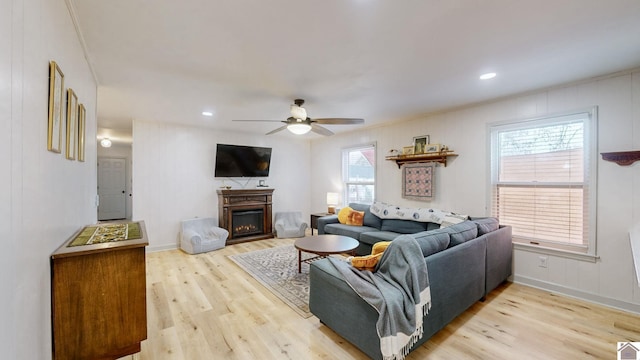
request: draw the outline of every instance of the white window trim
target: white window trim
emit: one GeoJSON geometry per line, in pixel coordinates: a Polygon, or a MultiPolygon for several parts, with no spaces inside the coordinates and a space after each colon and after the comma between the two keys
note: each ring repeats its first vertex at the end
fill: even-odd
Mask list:
{"type": "Polygon", "coordinates": [[[348,206],[348,198],[346,193],[348,188],[348,185],[352,184],[361,185],[374,185],[374,202],[378,192],[377,193],[378,171],[378,155],[377,142],[373,141],[375,142],[364,143],[356,145],[353,145],[342,147],[340,152],[341,178],[341,183],[343,187],[341,192],[341,196],[342,206],[348,206]],[[364,148],[367,147],[373,147],[375,152],[374,169],[374,182],[357,182],[345,181],[345,176],[344,155],[345,151],[355,150],[356,149],[364,148]]]}
{"type": "Polygon", "coordinates": [[[549,123],[553,123],[552,118],[589,113],[589,126],[585,128],[584,138],[588,140],[589,148],[585,150],[585,154],[588,158],[589,172],[589,195],[588,216],[589,226],[588,243],[585,252],[574,251],[560,247],[556,247],[513,241],[514,249],[554,256],[595,263],[599,258],[597,254],[597,195],[598,151],[598,106],[571,111],[547,114],[543,116],[513,120],[502,121],[487,124],[487,132],[488,136],[487,151],[490,168],[488,175],[488,188],[486,201],[488,212],[491,213],[494,178],[496,174],[497,154],[493,149],[495,142],[495,128],[507,129],[511,127],[519,127],[528,122],[537,122],[544,123],[545,119],[549,119],[549,123]]]}

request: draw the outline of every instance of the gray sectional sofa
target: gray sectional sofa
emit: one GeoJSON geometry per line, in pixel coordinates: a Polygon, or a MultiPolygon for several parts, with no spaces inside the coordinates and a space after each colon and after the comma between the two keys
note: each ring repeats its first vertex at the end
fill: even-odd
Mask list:
{"type": "MultiPolygon", "coordinates": [[[[420,232],[409,235],[395,235],[414,237],[420,246],[427,266],[432,302],[431,311],[423,317],[424,329],[423,337],[413,346],[412,350],[421,345],[450,322],[508,278],[512,272],[512,244],[511,227],[499,225],[495,218],[483,218],[461,222],[446,228],[420,232]]],[[[356,293],[346,282],[338,270],[326,258],[310,264],[310,293],[309,304],[311,312],[324,324],[357,347],[373,359],[382,359],[379,338],[376,330],[377,312],[356,293]]],[[[389,231],[375,228],[361,233],[359,239],[364,245],[363,235],[373,232],[387,232],[381,236],[391,236],[389,231]]],[[[325,222],[325,230],[330,227],[331,222],[325,222]]],[[[336,227],[344,230],[342,234],[347,235],[345,227],[336,227]]],[[[364,240],[371,239],[373,234],[369,234],[364,240]]]]}

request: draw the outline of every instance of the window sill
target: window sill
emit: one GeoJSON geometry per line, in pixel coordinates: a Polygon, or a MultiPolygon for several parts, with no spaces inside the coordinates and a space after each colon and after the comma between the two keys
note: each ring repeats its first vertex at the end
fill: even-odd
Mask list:
{"type": "Polygon", "coordinates": [[[571,251],[566,250],[562,250],[538,245],[528,244],[513,241],[514,250],[518,250],[549,255],[571,259],[575,260],[588,262],[595,263],[599,260],[599,256],[595,255],[571,251]]]}

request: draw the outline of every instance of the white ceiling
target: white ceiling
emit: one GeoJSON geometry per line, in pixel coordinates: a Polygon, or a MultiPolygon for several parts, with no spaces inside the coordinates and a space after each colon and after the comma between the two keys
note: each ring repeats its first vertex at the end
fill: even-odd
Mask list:
{"type": "MultiPolygon", "coordinates": [[[[277,123],[239,123],[231,119],[261,119],[284,120],[289,116],[289,106],[295,98],[306,98],[305,107],[310,117],[361,117],[368,126],[582,79],[640,66],[640,0],[405,0],[401,1],[381,0],[182,0],[71,0],[91,63],[98,78],[98,127],[116,132],[128,131],[132,119],[211,127],[216,129],[265,133],[281,125],[277,123]],[[480,81],[478,75],[493,70],[499,74],[494,80],[480,81]],[[215,112],[210,119],[200,114],[205,110],[215,112]]],[[[353,130],[362,125],[326,125],[334,132],[353,130]]],[[[296,136],[284,131],[273,136],[296,136]]]]}

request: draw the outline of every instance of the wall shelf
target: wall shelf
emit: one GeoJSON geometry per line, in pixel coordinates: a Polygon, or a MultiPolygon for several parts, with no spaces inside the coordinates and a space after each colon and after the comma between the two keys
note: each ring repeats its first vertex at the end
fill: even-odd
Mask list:
{"type": "Polygon", "coordinates": [[[386,160],[395,161],[399,169],[403,164],[408,163],[431,162],[436,162],[442,164],[446,167],[448,157],[459,156],[451,151],[450,151],[445,152],[431,153],[407,155],[389,156],[385,157],[386,160]]]}
{"type": "Polygon", "coordinates": [[[627,166],[632,164],[636,161],[640,160],[640,151],[624,151],[620,152],[605,152],[601,153],[603,160],[608,161],[614,162],[621,166],[627,166]]]}

